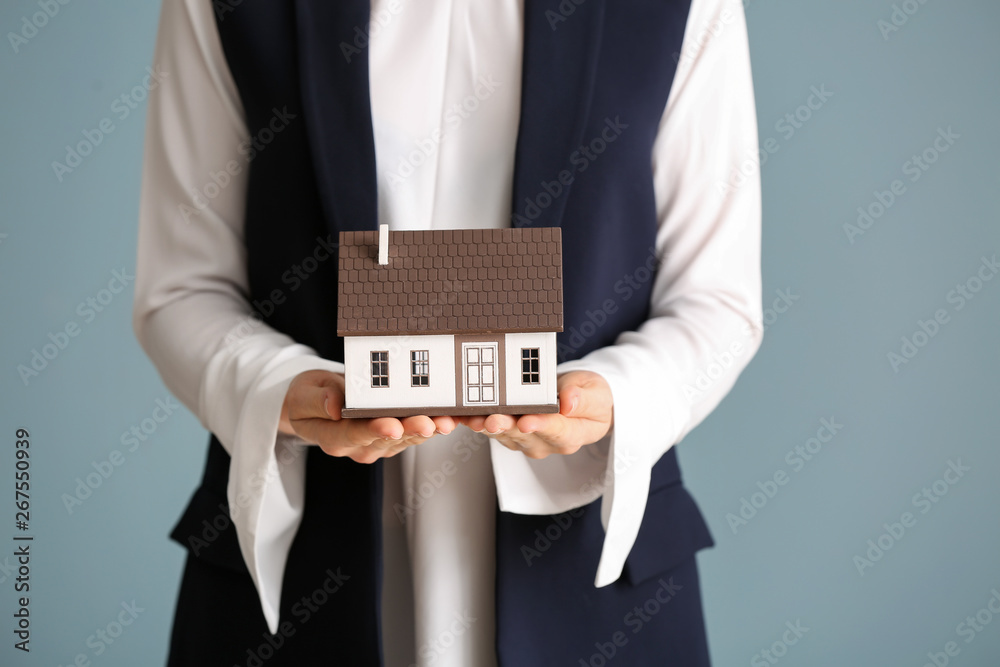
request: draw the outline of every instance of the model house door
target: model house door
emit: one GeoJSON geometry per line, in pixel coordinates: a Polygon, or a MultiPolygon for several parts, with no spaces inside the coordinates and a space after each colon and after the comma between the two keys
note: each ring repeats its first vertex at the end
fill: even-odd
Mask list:
{"type": "Polygon", "coordinates": [[[477,343],[463,343],[463,365],[464,405],[468,406],[481,405],[498,405],[499,394],[497,386],[497,343],[477,343]]]}

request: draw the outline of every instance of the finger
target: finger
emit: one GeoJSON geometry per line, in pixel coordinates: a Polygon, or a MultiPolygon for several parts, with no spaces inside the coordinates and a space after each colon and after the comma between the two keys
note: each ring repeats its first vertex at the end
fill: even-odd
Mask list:
{"type": "Polygon", "coordinates": [[[522,444],[521,449],[522,454],[528,458],[538,460],[544,459],[554,454],[560,454],[562,452],[544,444],[540,446],[527,447],[522,444]]]}
{"type": "Polygon", "coordinates": [[[547,414],[543,415],[525,415],[518,420],[517,427],[519,432],[533,437],[545,442],[551,447],[557,449],[562,449],[571,443],[575,442],[574,436],[577,430],[575,422],[580,420],[565,417],[560,414],[547,414]]]}
{"type": "MultiPolygon", "coordinates": [[[[377,438],[387,440],[400,440],[405,435],[405,429],[402,423],[397,418],[378,418],[369,420],[358,420],[356,421],[366,422],[363,433],[368,436],[368,443],[377,438]]],[[[363,444],[365,436],[359,433],[359,437],[358,444],[363,444]]]]}
{"type": "Polygon", "coordinates": [[[344,419],[337,421],[312,419],[296,423],[296,432],[306,432],[329,453],[333,450],[370,446],[374,442],[380,442],[388,440],[396,440],[402,436],[402,427],[396,419],[344,419]]]}
{"type": "Polygon", "coordinates": [[[513,451],[524,453],[520,443],[513,438],[512,438],[502,434],[492,439],[504,446],[504,447],[513,451]]]}
{"type": "Polygon", "coordinates": [[[401,421],[403,429],[405,435],[421,437],[425,439],[431,437],[434,433],[436,429],[435,423],[430,417],[424,416],[415,416],[405,418],[401,421]]]}
{"type": "Polygon", "coordinates": [[[491,415],[486,422],[486,433],[509,448],[526,454],[531,458],[544,458],[552,453],[565,453],[567,445],[561,432],[564,427],[563,423],[570,421],[560,415],[527,415],[519,418],[511,415],[491,415]],[[540,433],[521,430],[522,422],[540,431],[540,433]],[[492,428],[498,428],[500,431],[490,432],[492,428]],[[552,434],[561,434],[555,438],[552,434]]]}
{"type": "Polygon", "coordinates": [[[406,436],[397,440],[390,440],[376,439],[366,448],[385,453],[386,456],[392,456],[389,452],[400,451],[409,447],[425,442],[428,438],[416,436],[406,436]]]}
{"type": "Polygon", "coordinates": [[[407,449],[406,445],[398,444],[383,450],[382,458],[390,458],[394,456],[407,449]]]}
{"type": "Polygon", "coordinates": [[[516,424],[516,418],[510,415],[495,414],[489,416],[485,419],[483,427],[487,434],[493,436],[500,433],[505,433],[515,428],[516,424]]]}
{"type": "Polygon", "coordinates": [[[390,418],[381,419],[343,419],[338,421],[319,419],[309,419],[296,422],[296,430],[306,439],[319,445],[325,453],[332,456],[347,457],[361,463],[370,463],[377,459],[394,455],[412,443],[404,438],[402,426],[398,420],[390,418]]]}
{"type": "Polygon", "coordinates": [[[349,447],[339,451],[339,453],[332,453],[333,456],[345,456],[358,463],[365,464],[372,464],[382,458],[388,458],[387,450],[373,447],[349,447]]]}
{"type": "Polygon", "coordinates": [[[371,433],[370,420],[350,419],[335,420],[316,418],[294,421],[295,431],[299,436],[308,441],[317,444],[328,454],[336,456],[345,456],[347,451],[356,448],[369,446],[374,440],[382,440],[371,433]]]}
{"type": "Polygon", "coordinates": [[[560,414],[547,414],[525,415],[518,418],[516,425],[518,431],[525,434],[535,434],[546,429],[550,421],[559,418],[565,418],[560,414]]]}
{"type": "Polygon", "coordinates": [[[338,422],[323,418],[292,419],[291,423],[295,434],[307,442],[324,446],[332,443],[337,440],[336,435],[338,429],[334,427],[340,423],[338,422]]]}
{"type": "Polygon", "coordinates": [[[532,459],[543,459],[554,453],[562,453],[559,448],[554,447],[549,443],[535,435],[531,434],[526,434],[508,435],[504,434],[495,438],[511,450],[517,451],[532,459]]]}
{"type": "Polygon", "coordinates": [[[454,430],[458,425],[455,419],[449,416],[440,416],[431,418],[434,423],[436,432],[446,435],[454,430]]]}
{"type": "Polygon", "coordinates": [[[484,424],[487,416],[481,415],[473,415],[471,416],[467,416],[459,417],[459,423],[462,423],[475,432],[482,432],[484,429],[484,424]]]}

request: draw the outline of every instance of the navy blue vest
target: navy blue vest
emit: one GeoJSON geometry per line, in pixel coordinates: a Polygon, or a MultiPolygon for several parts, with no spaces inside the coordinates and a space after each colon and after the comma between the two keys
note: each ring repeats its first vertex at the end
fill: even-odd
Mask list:
{"type": "MultiPolygon", "coordinates": [[[[512,224],[562,227],[564,258],[565,331],[558,338],[561,359],[573,359],[613,342],[621,332],[637,328],[647,316],[651,283],[626,279],[650,263],[657,225],[651,169],[651,149],[672,82],[690,0],[525,0],[522,104],[516,150],[512,224]]],[[[249,128],[257,142],[249,174],[245,229],[250,295],[268,324],[333,360],[343,359],[343,341],[336,336],[337,266],[335,256],[314,262],[316,248],[334,245],[339,231],[377,229],[377,196],[366,43],[354,28],[368,26],[370,7],[366,0],[271,2],[214,3],[225,55],[238,87],[249,128]],[[285,301],[270,307],[276,289],[285,301]]],[[[621,581],[600,590],[592,587],[603,539],[599,501],[560,518],[497,514],[497,645],[502,664],[520,667],[583,662],[618,630],[628,634],[628,647],[612,647],[629,665],[668,664],[657,656],[683,653],[658,630],[632,635],[625,614],[662,590],[661,576],[712,542],[703,518],[681,483],[676,456],[672,449],[654,466],[647,512],[621,581]]],[[[338,567],[351,578],[326,606],[324,622],[343,665],[379,665],[381,466],[328,457],[314,447],[308,456],[305,515],[289,560],[282,606],[284,619],[301,593],[315,590],[327,568],[338,567]]],[[[225,501],[229,458],[213,437],[203,483],[173,535],[189,547],[225,501]]],[[[198,551],[198,557],[240,571],[243,565],[231,526],[198,551]]],[[[421,11],[404,0],[403,11],[421,11]]]]}

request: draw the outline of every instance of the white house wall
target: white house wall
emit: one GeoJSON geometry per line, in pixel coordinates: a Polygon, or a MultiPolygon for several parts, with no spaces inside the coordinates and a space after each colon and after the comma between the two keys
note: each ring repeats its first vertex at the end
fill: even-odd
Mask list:
{"type": "Polygon", "coordinates": [[[456,387],[454,337],[450,335],[408,335],[404,336],[351,336],[345,338],[345,373],[347,400],[346,407],[364,408],[450,407],[455,405],[456,387]],[[411,387],[410,352],[414,350],[427,350],[429,354],[429,387],[411,387]],[[371,387],[370,353],[374,351],[389,351],[389,387],[371,387]]]}
{"type": "Polygon", "coordinates": [[[556,403],[557,390],[556,381],[556,333],[544,332],[542,333],[518,333],[506,334],[505,339],[506,380],[507,378],[506,399],[508,405],[550,405],[556,403]],[[536,385],[526,385],[521,383],[521,348],[539,348],[540,383],[536,385]]]}

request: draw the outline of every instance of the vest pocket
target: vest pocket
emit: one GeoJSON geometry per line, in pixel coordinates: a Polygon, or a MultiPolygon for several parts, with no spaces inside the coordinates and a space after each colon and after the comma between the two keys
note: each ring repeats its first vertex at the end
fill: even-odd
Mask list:
{"type": "Polygon", "coordinates": [[[674,483],[660,488],[650,494],[636,540],[626,561],[625,576],[631,585],[636,585],[672,568],[702,549],[713,546],[714,542],[704,519],[694,500],[681,483],[674,483]]]}
{"type": "Polygon", "coordinates": [[[230,517],[227,500],[202,486],[197,489],[180,519],[170,534],[170,538],[182,545],[196,558],[237,572],[248,573],[239,546],[235,527],[230,517]]]}

